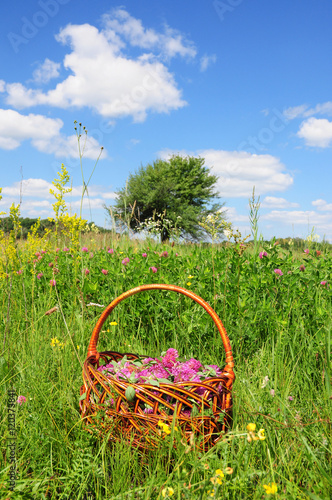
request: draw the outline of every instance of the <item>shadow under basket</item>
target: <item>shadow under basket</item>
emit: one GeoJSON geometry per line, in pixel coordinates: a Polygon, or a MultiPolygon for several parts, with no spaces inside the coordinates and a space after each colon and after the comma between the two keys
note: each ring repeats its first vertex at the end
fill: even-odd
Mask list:
{"type": "Polygon", "coordinates": [[[217,443],[231,425],[232,413],[232,387],[235,377],[233,370],[234,363],[230,344],[226,331],[220,319],[210,305],[197,295],[190,291],[174,285],[160,284],[148,284],[131,289],[112,301],[102,314],[93,331],[83,369],[83,385],[80,391],[80,411],[89,432],[98,434],[112,441],[121,441],[143,450],[152,450],[159,446],[160,442],[165,436],[165,429],[181,437],[182,443],[194,444],[202,451],[206,451],[217,443]],[[146,383],[130,383],[110,375],[106,376],[98,368],[113,361],[118,362],[126,356],[127,360],[139,360],[148,357],[129,353],[122,353],[110,351],[98,352],[97,345],[100,331],[105,321],[114,308],[123,300],[137,293],[149,290],[165,290],[172,291],[185,295],[200,304],[212,318],[221,336],[226,354],[226,364],[220,375],[197,382],[159,383],[159,386],[146,383]],[[134,397],[126,398],[126,389],[131,386],[135,391],[134,397]]]}

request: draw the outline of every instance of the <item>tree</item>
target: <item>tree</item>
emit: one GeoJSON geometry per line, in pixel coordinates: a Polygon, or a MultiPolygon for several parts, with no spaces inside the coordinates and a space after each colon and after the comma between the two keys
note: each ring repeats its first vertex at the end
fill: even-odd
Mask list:
{"type": "MultiPolygon", "coordinates": [[[[217,176],[211,174],[208,168],[204,166],[205,160],[199,157],[191,157],[173,156],[167,161],[159,159],[145,167],[141,166],[135,174],[130,174],[125,187],[116,192],[117,197],[114,209],[121,221],[126,220],[133,231],[140,231],[144,226],[149,229],[148,221],[154,220],[159,222],[161,241],[164,242],[170,238],[172,227],[180,230],[181,236],[189,236],[196,241],[205,231],[199,224],[202,218],[220,209],[222,205],[216,203],[208,209],[208,205],[214,199],[219,198],[214,190],[217,180],[217,176]]],[[[112,209],[108,208],[109,214],[112,209]]]]}

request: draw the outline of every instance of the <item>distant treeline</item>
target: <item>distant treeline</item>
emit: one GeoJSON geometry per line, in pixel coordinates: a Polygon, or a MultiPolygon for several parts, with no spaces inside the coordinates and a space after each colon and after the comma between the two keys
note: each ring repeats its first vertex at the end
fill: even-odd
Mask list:
{"type": "MultiPolygon", "coordinates": [[[[309,245],[312,245],[316,248],[332,248],[332,244],[324,240],[323,242],[315,242],[309,243],[306,239],[302,239],[298,237],[293,238],[289,237],[287,238],[278,238],[277,241],[279,246],[286,249],[301,250],[307,249],[309,245]]],[[[20,239],[26,239],[28,232],[31,232],[32,228],[37,222],[38,219],[34,218],[19,218],[21,229],[17,237],[20,239]]],[[[37,232],[38,236],[43,236],[47,229],[54,230],[55,228],[55,224],[54,220],[45,219],[41,219],[37,232]]],[[[13,220],[9,217],[0,218],[0,229],[7,234],[14,230],[13,220]]],[[[96,225],[92,222],[88,223],[89,227],[97,228],[100,233],[111,233],[111,230],[96,225]]],[[[210,243],[202,242],[203,246],[210,245],[210,243]]],[[[269,244],[271,241],[265,241],[261,244],[269,244]]],[[[225,245],[227,241],[224,241],[219,244],[225,245]]],[[[253,243],[253,241],[249,239],[248,244],[253,243]]]]}
{"type": "MultiPolygon", "coordinates": [[[[17,236],[18,238],[22,239],[26,239],[28,232],[31,232],[33,226],[37,223],[38,219],[34,218],[19,218],[21,228],[17,236]]],[[[40,236],[44,236],[46,229],[55,230],[55,224],[54,220],[45,219],[41,219],[36,233],[40,236]]],[[[5,217],[0,219],[0,229],[7,234],[14,230],[14,225],[12,219],[9,217],[5,217]]],[[[95,225],[100,233],[111,232],[108,230],[103,228],[95,225]]],[[[87,224],[91,227],[95,223],[91,223],[93,222],[87,224]]]]}

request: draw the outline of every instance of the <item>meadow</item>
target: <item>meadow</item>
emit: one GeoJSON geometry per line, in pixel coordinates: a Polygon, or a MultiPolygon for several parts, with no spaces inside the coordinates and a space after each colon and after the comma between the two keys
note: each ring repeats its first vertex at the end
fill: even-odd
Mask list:
{"type": "MultiPolygon", "coordinates": [[[[0,312],[2,327],[0,365],[1,450],[0,499],[115,499],[258,499],[265,498],[326,500],[332,497],[331,442],[331,396],[332,256],[329,246],[310,241],[296,251],[291,243],[285,249],[275,240],[261,243],[259,248],[238,239],[221,244],[160,244],[152,239],[142,240],[98,234],[97,229],[82,236],[47,234],[43,237],[32,231],[25,242],[18,242],[14,236],[1,235],[0,312]],[[121,441],[113,443],[87,432],[78,413],[83,364],[93,328],[105,306],[122,293],[136,286],[150,283],[174,284],[193,291],[209,303],[221,318],[229,335],[235,361],[235,382],[233,388],[233,420],[231,429],[217,445],[204,453],[198,451],[194,443],[185,444],[175,432],[161,440],[159,448],[152,453],[143,454],[121,441]],[[13,462],[17,468],[14,489],[9,490],[13,462]],[[10,410],[15,409],[15,433],[11,435],[10,410]]],[[[207,364],[224,365],[225,355],[221,339],[208,314],[189,298],[163,291],[151,291],[136,295],[118,305],[102,328],[98,349],[158,356],[172,346],[185,358],[195,357],[207,364]]]]}

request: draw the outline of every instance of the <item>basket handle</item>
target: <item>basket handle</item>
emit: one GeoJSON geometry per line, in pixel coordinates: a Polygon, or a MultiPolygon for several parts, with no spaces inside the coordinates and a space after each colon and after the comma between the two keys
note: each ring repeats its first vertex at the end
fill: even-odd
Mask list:
{"type": "Polygon", "coordinates": [[[99,354],[97,350],[97,345],[101,329],[104,322],[115,307],[123,300],[135,294],[143,291],[156,289],[174,291],[182,294],[190,298],[198,303],[206,310],[213,320],[221,336],[226,354],[226,362],[225,371],[233,373],[234,364],[230,342],[225,328],[222,322],[216,313],[209,304],[196,294],[190,291],[175,285],[163,284],[148,284],[146,285],[142,285],[125,292],[111,302],[102,313],[92,333],[91,339],[88,347],[87,358],[93,357],[97,361],[99,358],[99,354]]]}

